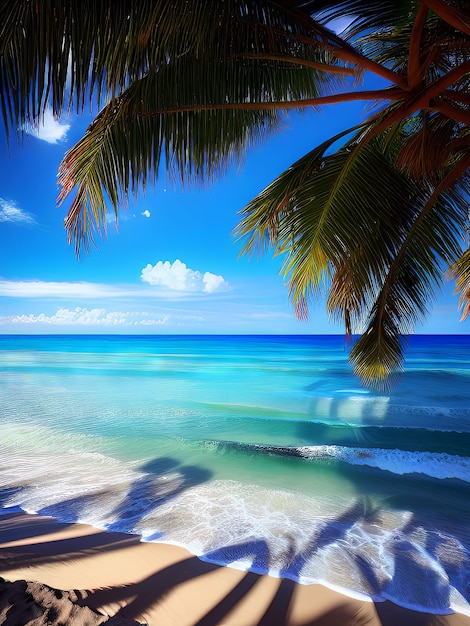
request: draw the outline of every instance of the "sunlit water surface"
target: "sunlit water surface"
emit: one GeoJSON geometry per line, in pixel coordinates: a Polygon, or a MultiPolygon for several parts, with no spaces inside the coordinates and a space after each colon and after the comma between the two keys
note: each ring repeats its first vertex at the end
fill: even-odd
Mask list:
{"type": "Polygon", "coordinates": [[[205,560],[309,583],[320,582],[354,596],[393,601],[407,607],[439,613],[456,610],[470,615],[470,337],[412,336],[404,375],[389,394],[367,391],[351,373],[343,338],[336,336],[211,337],[155,336],[4,336],[0,338],[0,505],[51,515],[65,521],[83,521],[98,527],[141,534],[144,540],[181,544],[205,560]]]}

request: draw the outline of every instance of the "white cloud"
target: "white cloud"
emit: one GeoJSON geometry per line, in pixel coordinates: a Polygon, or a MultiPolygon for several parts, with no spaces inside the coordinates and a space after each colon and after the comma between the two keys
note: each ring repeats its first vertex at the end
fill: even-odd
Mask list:
{"type": "Polygon", "coordinates": [[[33,225],[37,223],[34,218],[31,214],[16,206],[16,202],[7,200],[0,198],[0,222],[20,223],[24,224],[33,225]]]}
{"type": "Polygon", "coordinates": [[[43,117],[36,120],[34,124],[30,125],[26,125],[24,129],[26,133],[46,142],[53,144],[55,144],[66,139],[67,132],[70,128],[70,124],[65,124],[55,119],[52,112],[52,108],[48,107],[45,111],[43,117]]]}
{"type": "Polygon", "coordinates": [[[205,272],[202,278],[204,286],[203,292],[211,293],[216,291],[226,286],[226,282],[224,280],[222,276],[213,274],[209,272],[205,272]]]}
{"type": "Polygon", "coordinates": [[[148,218],[152,215],[151,214],[149,210],[143,210],[145,211],[141,212],[141,215],[146,216],[144,217],[148,218]]]}
{"type": "Polygon", "coordinates": [[[165,261],[159,261],[153,266],[149,264],[141,270],[141,280],[152,285],[158,285],[176,291],[207,293],[212,293],[227,288],[228,284],[222,276],[213,274],[207,271],[203,274],[199,271],[188,268],[186,264],[177,259],[172,263],[165,261]]]}
{"type": "Polygon", "coordinates": [[[75,307],[74,309],[62,308],[58,308],[55,314],[50,316],[42,313],[38,315],[32,314],[26,315],[0,316],[0,324],[20,324],[31,325],[42,324],[68,326],[70,325],[83,326],[103,326],[107,327],[120,326],[148,326],[155,325],[157,326],[166,324],[171,319],[169,315],[157,315],[147,312],[137,312],[109,311],[103,308],[97,308],[89,309],[81,307],[75,307]]]}
{"type": "Polygon", "coordinates": [[[29,298],[42,297],[81,298],[87,298],[133,296],[136,290],[130,290],[124,287],[96,283],[82,282],[57,282],[35,281],[16,281],[0,280],[0,296],[29,298]]]}
{"type": "Polygon", "coordinates": [[[145,299],[152,298],[170,300],[186,300],[200,293],[210,294],[216,291],[228,288],[228,283],[220,276],[207,272],[203,275],[199,272],[188,269],[183,263],[177,261],[173,264],[160,262],[154,268],[150,265],[143,269],[141,277],[143,281],[153,285],[160,285],[167,289],[149,289],[148,286],[127,284],[111,284],[84,282],[67,282],[32,280],[23,280],[17,281],[0,279],[0,297],[19,298],[52,298],[62,300],[81,299],[100,301],[104,299],[117,298],[145,299]]]}

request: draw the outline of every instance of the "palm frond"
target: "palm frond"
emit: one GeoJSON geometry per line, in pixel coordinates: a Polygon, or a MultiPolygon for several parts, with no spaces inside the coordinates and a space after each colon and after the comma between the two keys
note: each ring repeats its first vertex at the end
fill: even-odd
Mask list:
{"type": "MultiPolygon", "coordinates": [[[[396,166],[396,156],[404,152],[413,130],[419,135],[422,127],[407,120],[365,144],[360,143],[363,130],[347,141],[346,145],[333,154],[326,153],[331,144],[327,142],[289,168],[244,209],[245,217],[238,228],[238,234],[249,237],[243,251],[248,252],[271,245],[277,254],[285,255],[283,271],[287,280],[291,299],[305,317],[307,303],[320,294],[328,294],[327,307],[331,314],[345,323],[347,333],[366,331],[353,347],[350,357],[356,372],[366,384],[387,383],[403,362],[403,336],[413,331],[415,326],[426,314],[428,305],[442,281],[442,269],[454,263],[461,253],[461,233],[467,218],[463,174],[433,197],[438,187],[422,176],[415,178],[405,168],[396,166]]],[[[446,152],[448,158],[441,157],[438,166],[447,172],[452,171],[462,154],[446,152]]]]}
{"type": "Polygon", "coordinates": [[[330,155],[326,154],[331,145],[355,129],[350,129],[327,141],[293,165],[246,206],[242,212],[245,216],[236,231],[239,236],[248,237],[242,253],[262,251],[269,245],[274,246],[276,253],[286,255],[282,270],[288,280],[290,296],[294,303],[309,299],[324,292],[329,280],[348,258],[352,259],[361,252],[368,258],[376,258],[375,276],[368,278],[371,283],[381,278],[389,260],[390,251],[395,248],[388,235],[397,229],[397,216],[403,221],[401,200],[409,195],[410,189],[404,183],[404,177],[391,167],[374,143],[363,148],[357,157],[351,158],[352,151],[362,133],[350,140],[345,147],[330,155]],[[391,201],[390,188],[402,188],[403,197],[397,200],[393,210],[389,206],[391,201]],[[380,257],[377,243],[382,244],[386,260],[380,257]]]}
{"type": "Polygon", "coordinates": [[[428,311],[428,306],[442,283],[444,269],[455,265],[462,253],[462,233],[468,220],[467,185],[468,158],[463,157],[448,172],[449,183],[442,182],[436,187],[420,185],[421,193],[411,201],[417,214],[387,271],[386,278],[371,309],[365,330],[350,352],[350,360],[356,372],[367,385],[387,385],[394,373],[400,370],[404,359],[402,337],[413,332],[416,324],[424,319],[428,311]]]}
{"type": "Polygon", "coordinates": [[[315,2],[312,13],[322,23],[327,24],[334,20],[347,18],[351,20],[344,35],[349,41],[354,41],[356,37],[366,31],[373,33],[379,30],[386,30],[399,27],[409,22],[410,16],[417,10],[418,2],[406,0],[381,0],[377,1],[371,0],[322,0],[315,2]]]}
{"type": "Polygon", "coordinates": [[[423,111],[418,115],[413,117],[407,124],[402,127],[403,143],[396,157],[396,166],[415,180],[427,180],[436,185],[442,179],[449,164],[453,157],[454,149],[457,149],[461,139],[468,134],[467,130],[456,124],[453,120],[438,113],[431,113],[423,111]]]}
{"type": "Polygon", "coordinates": [[[455,291],[459,296],[459,308],[462,312],[460,321],[465,321],[470,313],[470,248],[467,249],[448,272],[448,277],[455,279],[455,291]]]}
{"type": "MultiPolygon", "coordinates": [[[[265,0],[212,0],[205,3],[203,11],[198,0],[160,0],[153,2],[103,0],[97,3],[92,0],[42,0],[38,2],[0,0],[0,94],[5,127],[20,132],[23,124],[33,121],[42,114],[49,103],[55,116],[73,103],[79,111],[90,101],[113,98],[136,81],[172,60],[190,55],[201,60],[225,59],[245,53],[274,53],[311,59],[312,47],[316,55],[320,49],[316,42],[315,22],[301,11],[293,14],[282,3],[265,0]],[[308,45],[304,44],[296,35],[307,36],[308,45]]],[[[323,54],[321,62],[328,64],[338,63],[323,54]]]]}
{"type": "Polygon", "coordinates": [[[73,202],[66,220],[66,228],[78,251],[82,245],[86,247],[86,233],[96,217],[96,232],[104,232],[106,227],[106,200],[110,201],[116,212],[129,193],[136,193],[140,186],[145,187],[148,179],[155,181],[163,158],[168,172],[184,182],[208,180],[223,173],[232,162],[241,160],[248,145],[263,138],[285,121],[283,110],[226,110],[174,111],[175,105],[208,102],[225,102],[228,98],[241,102],[249,102],[253,96],[268,101],[296,100],[311,94],[317,94],[325,81],[323,72],[302,67],[296,68],[271,60],[259,59],[199,60],[190,55],[160,66],[157,71],[135,81],[118,97],[111,100],[92,123],[82,139],[65,155],[59,169],[60,203],[77,187],[79,191],[73,202]]]}
{"type": "MultiPolygon", "coordinates": [[[[333,145],[364,126],[364,123],[341,132],[324,142],[293,164],[239,212],[244,216],[235,230],[235,236],[240,239],[245,238],[246,240],[240,254],[260,255],[266,251],[269,246],[279,246],[281,241],[280,228],[286,214],[292,213],[296,205],[296,194],[308,178],[323,166],[326,154],[333,145]]],[[[293,237],[293,231],[285,237],[293,237]]]]}
{"type": "MultiPolygon", "coordinates": [[[[442,74],[450,71],[459,64],[469,60],[470,56],[470,44],[468,38],[465,34],[456,32],[454,28],[445,22],[436,15],[430,12],[420,37],[418,54],[422,69],[420,80],[424,78],[429,82],[437,80],[442,74]]],[[[375,33],[362,34],[354,43],[363,54],[379,63],[387,65],[402,74],[406,74],[410,56],[410,40],[413,22],[409,21],[398,28],[383,29],[375,33]]]]}

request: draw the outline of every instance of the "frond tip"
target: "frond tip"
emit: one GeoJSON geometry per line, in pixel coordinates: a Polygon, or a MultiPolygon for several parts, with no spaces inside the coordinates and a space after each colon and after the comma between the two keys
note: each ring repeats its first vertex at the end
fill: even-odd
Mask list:
{"type": "Polygon", "coordinates": [[[447,275],[449,279],[455,279],[455,293],[459,295],[459,309],[462,311],[460,321],[461,322],[465,321],[470,313],[470,247],[462,255],[452,267],[448,270],[447,275]]]}
{"type": "Polygon", "coordinates": [[[403,370],[404,352],[406,345],[406,338],[397,334],[396,332],[383,333],[378,341],[375,333],[371,331],[364,334],[355,342],[350,351],[349,360],[354,369],[355,374],[359,377],[366,386],[385,391],[392,387],[403,370]]]}

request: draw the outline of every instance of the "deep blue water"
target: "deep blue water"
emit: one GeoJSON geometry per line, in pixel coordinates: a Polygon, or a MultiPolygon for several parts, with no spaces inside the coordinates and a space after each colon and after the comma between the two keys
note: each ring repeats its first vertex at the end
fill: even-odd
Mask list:
{"type": "Polygon", "coordinates": [[[319,581],[353,595],[392,600],[402,605],[438,613],[453,610],[470,613],[470,336],[410,336],[405,372],[390,392],[379,393],[363,388],[347,364],[347,350],[342,336],[0,336],[0,507],[17,506],[70,521],[84,521],[99,527],[140,533],[145,540],[182,544],[206,560],[310,583],[319,581]]]}

